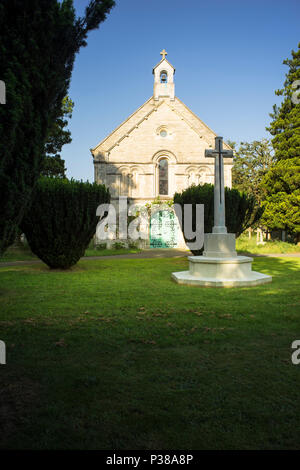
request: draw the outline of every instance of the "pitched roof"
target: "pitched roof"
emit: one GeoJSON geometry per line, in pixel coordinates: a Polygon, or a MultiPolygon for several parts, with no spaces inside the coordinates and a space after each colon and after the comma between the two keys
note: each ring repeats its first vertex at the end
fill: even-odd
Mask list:
{"type": "Polygon", "coordinates": [[[176,70],[172,64],[165,58],[164,59],[162,58],[158,64],[154,67],[153,68],[152,72],[154,75],[154,71],[162,62],[166,61],[173,69],[175,74],[175,70],[176,70]]]}
{"type": "MultiPolygon", "coordinates": [[[[195,114],[178,98],[176,96],[174,101],[165,100],[163,99],[156,101],[151,97],[140,107],[133,113],[105,138],[90,151],[95,158],[99,154],[104,154],[110,151],[117,145],[144,121],[148,119],[154,111],[155,113],[163,103],[167,104],[173,112],[186,122],[189,127],[201,137],[205,136],[214,137],[218,135],[211,129],[195,114]]],[[[228,149],[232,148],[224,142],[224,147],[228,149]]]]}

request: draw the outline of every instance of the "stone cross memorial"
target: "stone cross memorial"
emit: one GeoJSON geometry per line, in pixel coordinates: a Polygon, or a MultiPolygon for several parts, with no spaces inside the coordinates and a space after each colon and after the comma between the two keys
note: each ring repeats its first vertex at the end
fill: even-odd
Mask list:
{"type": "Polygon", "coordinates": [[[224,178],[223,158],[233,158],[233,150],[223,150],[223,137],[215,137],[215,149],[209,149],[205,150],[205,157],[215,159],[214,198],[214,226],[212,232],[204,234],[204,250],[202,256],[189,256],[189,271],[178,272],[172,273],[172,279],[178,283],[195,286],[212,287],[248,287],[266,283],[272,281],[272,277],[258,272],[252,271],[252,258],[244,256],[237,256],[235,249],[235,234],[231,233],[227,233],[227,229],[225,223],[225,201],[224,178]]]}
{"type": "Polygon", "coordinates": [[[215,162],[214,181],[214,222],[213,233],[227,233],[227,229],[225,225],[225,202],[224,179],[224,175],[223,158],[233,158],[233,150],[223,150],[223,137],[215,137],[215,149],[209,149],[205,150],[205,158],[215,158],[215,162]]]}
{"type": "Polygon", "coordinates": [[[205,234],[204,253],[205,256],[223,258],[237,256],[235,249],[235,234],[228,234],[225,222],[225,199],[224,176],[224,167],[223,158],[233,158],[233,151],[223,149],[223,138],[218,135],[215,139],[215,149],[205,149],[205,158],[214,158],[214,165],[215,169],[214,174],[214,225],[211,234],[205,234]]]}

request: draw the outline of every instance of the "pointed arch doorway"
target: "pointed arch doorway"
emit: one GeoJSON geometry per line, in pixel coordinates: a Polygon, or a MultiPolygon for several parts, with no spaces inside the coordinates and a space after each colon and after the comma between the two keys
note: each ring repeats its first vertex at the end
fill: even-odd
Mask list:
{"type": "Polygon", "coordinates": [[[177,219],[173,211],[164,209],[160,210],[159,209],[151,215],[150,220],[150,248],[176,248],[178,243],[178,226],[177,219]]]}

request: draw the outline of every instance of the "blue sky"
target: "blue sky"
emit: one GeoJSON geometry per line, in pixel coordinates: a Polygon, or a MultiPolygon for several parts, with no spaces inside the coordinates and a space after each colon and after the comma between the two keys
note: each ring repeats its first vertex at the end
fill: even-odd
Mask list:
{"type": "MultiPolygon", "coordinates": [[[[66,160],[67,176],[79,179],[93,181],[93,164],[89,149],[93,147],[149,98],[153,92],[153,80],[152,69],[161,59],[160,52],[164,47],[168,53],[167,58],[175,68],[175,94],[210,127],[225,138],[239,142],[269,137],[265,127],[269,124],[273,103],[280,103],[280,98],[275,96],[274,91],[282,87],[288,67],[281,63],[285,58],[290,57],[292,49],[296,50],[300,39],[299,30],[300,4],[298,0],[139,0],[116,0],[116,6],[99,29],[89,34],[87,47],[82,49],[76,59],[69,95],[76,104],[69,126],[73,141],[62,149],[62,158],[66,160]]],[[[74,4],[79,16],[83,11],[89,0],[75,0],[74,4]]]]}

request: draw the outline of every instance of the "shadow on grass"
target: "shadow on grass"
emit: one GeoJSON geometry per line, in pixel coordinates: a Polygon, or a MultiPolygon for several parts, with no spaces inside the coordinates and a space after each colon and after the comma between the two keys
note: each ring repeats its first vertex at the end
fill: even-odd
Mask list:
{"type": "MultiPolygon", "coordinates": [[[[224,337],[222,341],[211,340],[212,332],[202,333],[203,337],[186,343],[179,338],[172,346],[154,344],[150,341],[138,341],[138,334],[148,337],[149,332],[130,331],[124,327],[125,336],[121,339],[122,327],[114,337],[116,325],[110,324],[100,331],[96,324],[88,321],[78,324],[50,325],[26,321],[21,336],[10,353],[10,363],[4,374],[3,402],[7,405],[0,408],[0,423],[6,419],[4,442],[8,448],[65,449],[180,449],[272,449],[297,448],[299,440],[297,393],[298,385],[296,371],[288,361],[284,340],[256,336],[252,326],[247,337],[241,340],[224,337]]],[[[156,327],[156,332],[161,335],[163,329],[156,327]]]]}
{"type": "Polygon", "coordinates": [[[268,449],[299,448],[299,371],[291,362],[291,341],[297,338],[299,330],[299,258],[254,258],[253,269],[273,276],[273,283],[250,288],[210,289],[177,285],[171,281],[170,272],[188,269],[187,257],[182,258],[82,260],[73,270],[59,272],[41,265],[1,268],[0,277],[4,289],[0,314],[1,337],[7,344],[7,364],[3,370],[4,389],[0,406],[0,428],[5,419],[9,422],[4,441],[9,448],[146,449],[231,449],[268,449]]]}
{"type": "Polygon", "coordinates": [[[288,275],[298,273],[300,274],[300,258],[286,257],[269,257],[261,255],[254,258],[253,266],[255,270],[257,265],[258,266],[263,269],[269,271],[271,275],[275,276],[284,275],[288,275]]]}

